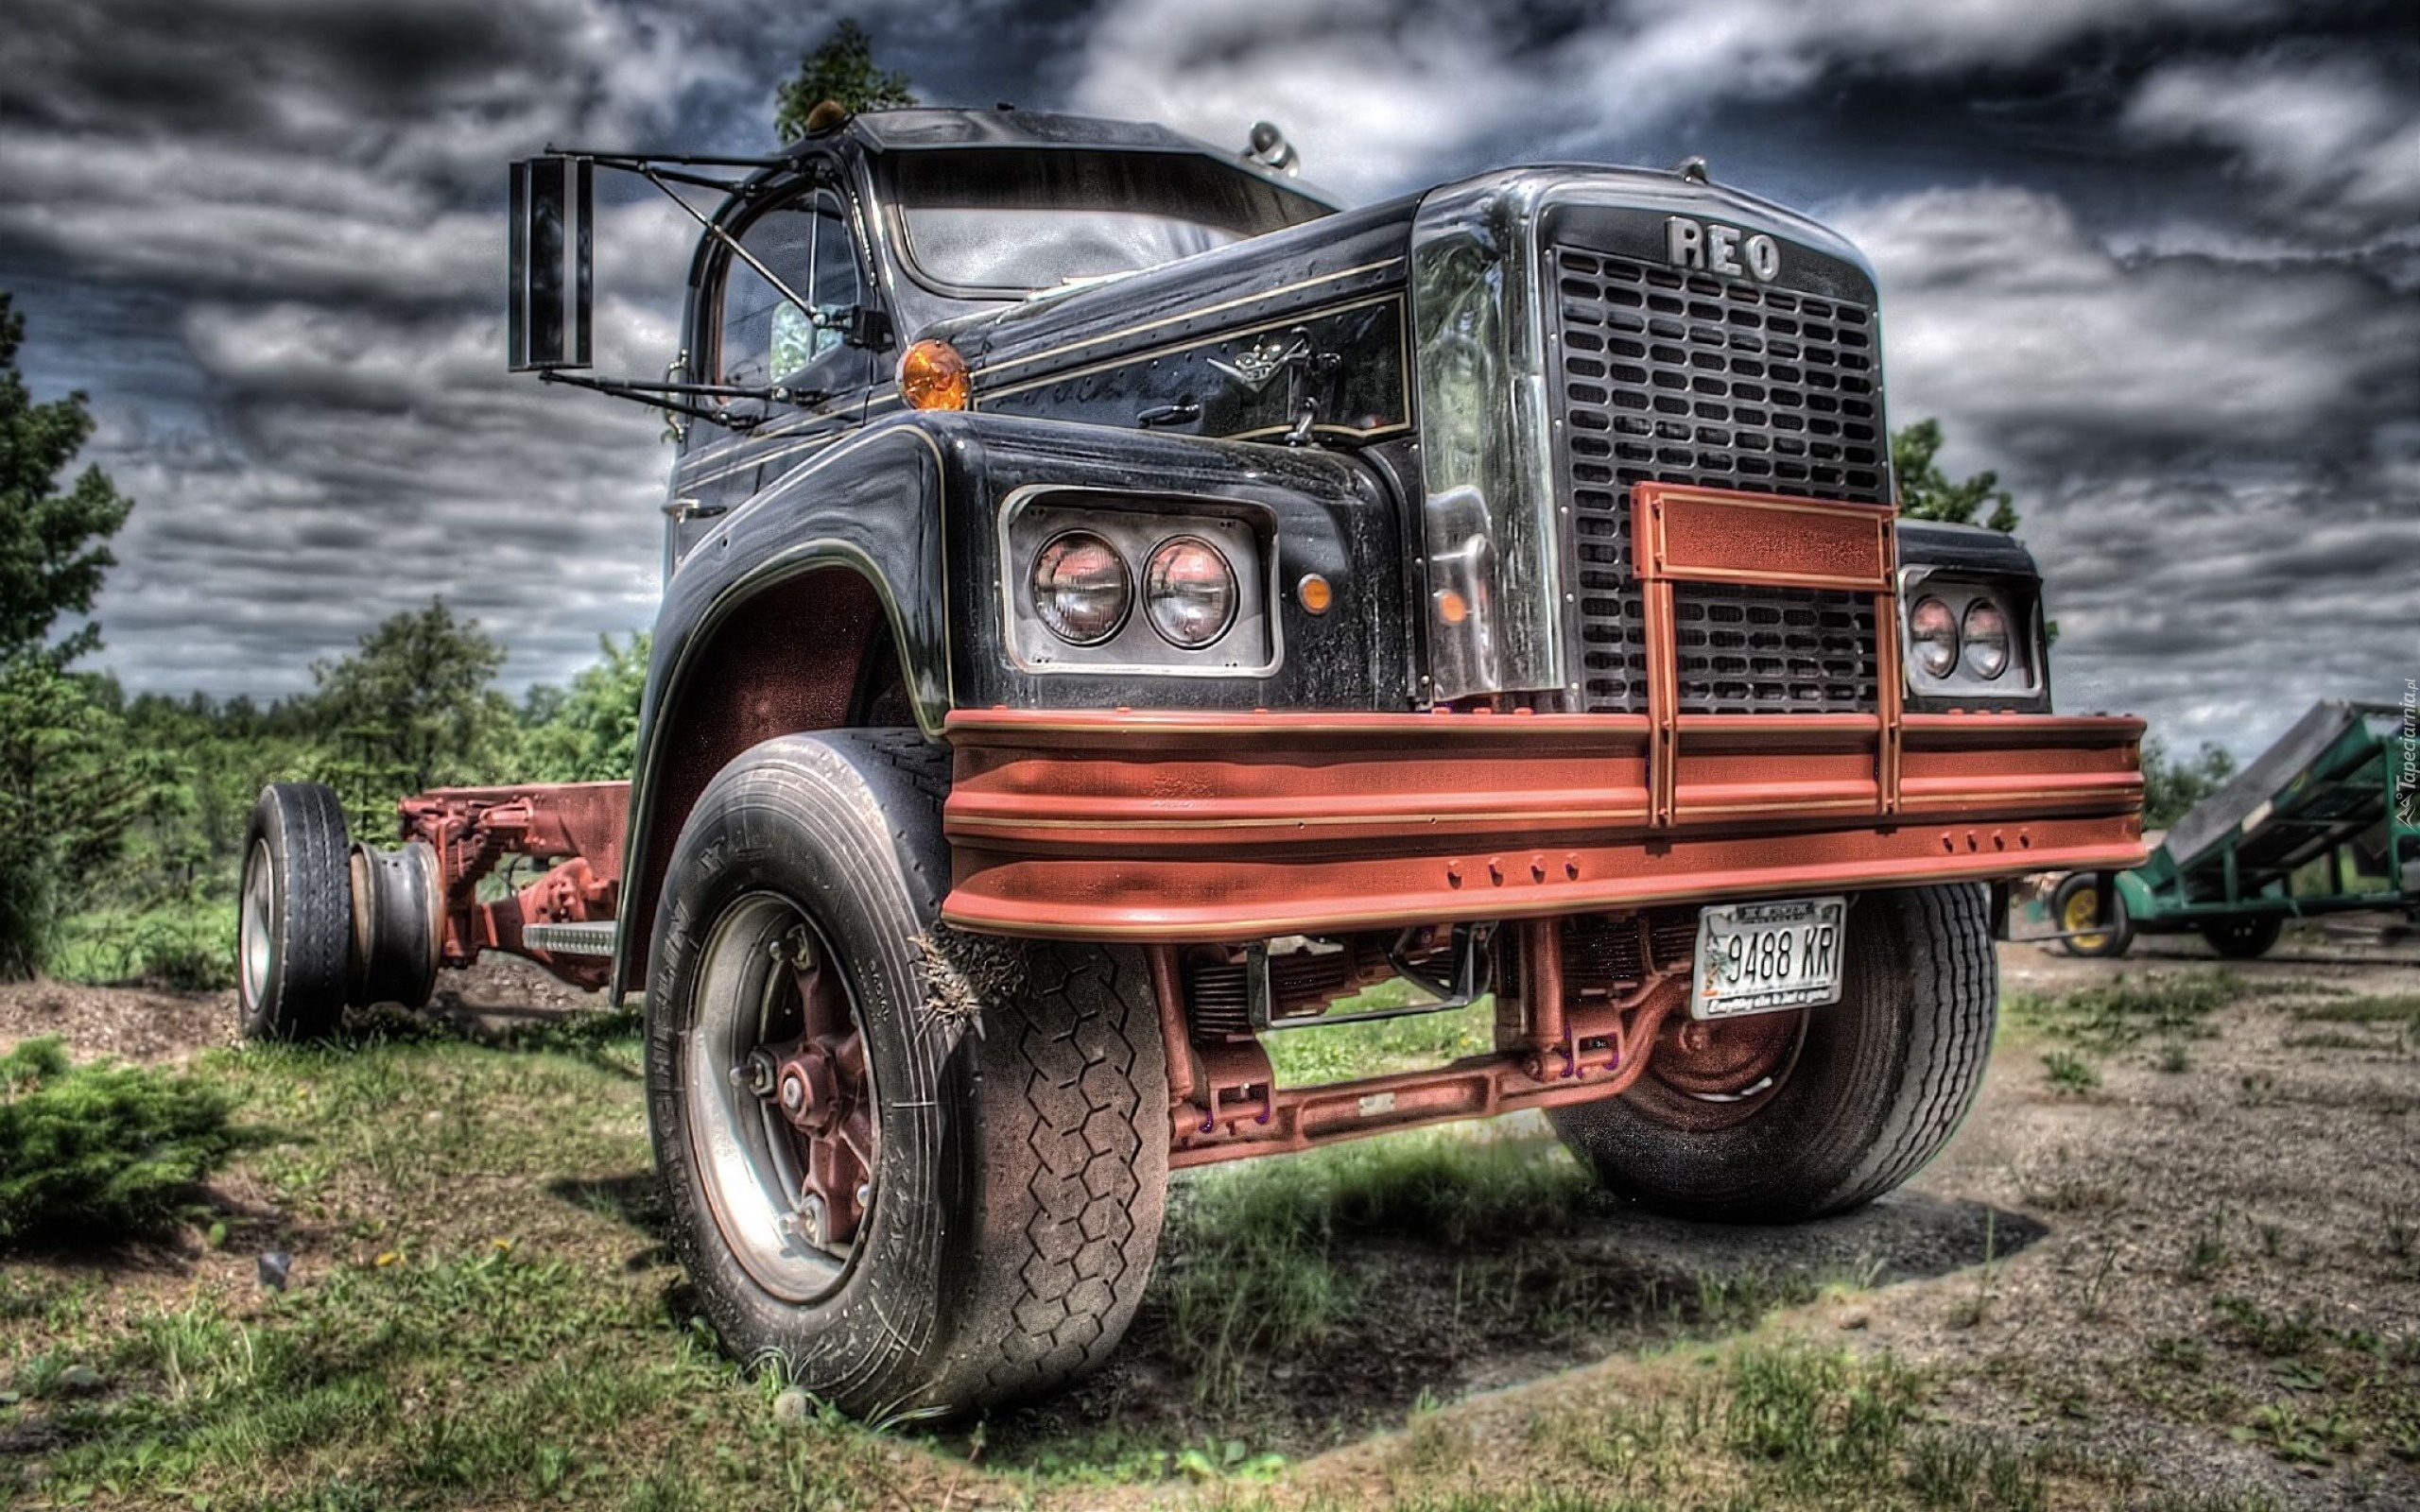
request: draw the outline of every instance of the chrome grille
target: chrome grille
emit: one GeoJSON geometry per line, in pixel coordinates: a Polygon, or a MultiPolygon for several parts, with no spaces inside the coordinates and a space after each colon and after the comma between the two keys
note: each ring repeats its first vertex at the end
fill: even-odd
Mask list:
{"type": "MultiPolygon", "coordinates": [[[[1546,253],[1560,470],[1569,496],[1579,580],[1577,627],[1582,708],[1590,712],[1643,712],[1647,695],[1643,606],[1631,565],[1631,486],[1651,480],[1878,504],[1890,498],[1871,307],[1669,267],[1552,243],[1546,253]]],[[[1682,584],[1676,594],[1681,712],[1696,713],[1871,712],[1877,704],[1872,602],[1855,592],[1682,584]]]]}

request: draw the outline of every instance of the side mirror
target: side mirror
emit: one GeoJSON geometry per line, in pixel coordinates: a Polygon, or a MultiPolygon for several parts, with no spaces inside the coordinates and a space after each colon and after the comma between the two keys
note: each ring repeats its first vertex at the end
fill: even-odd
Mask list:
{"type": "Polygon", "coordinates": [[[591,159],[557,154],[514,162],[510,169],[510,233],[507,342],[509,369],[583,369],[591,367],[593,167],[591,159]]]}

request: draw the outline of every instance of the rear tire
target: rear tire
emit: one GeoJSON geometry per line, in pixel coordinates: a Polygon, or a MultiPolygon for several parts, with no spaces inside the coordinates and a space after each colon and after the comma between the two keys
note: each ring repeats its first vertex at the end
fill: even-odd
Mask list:
{"type": "Polygon", "coordinates": [[[1736,1097],[1684,1091],[1658,1079],[1653,1059],[1630,1092],[1555,1109],[1549,1115],[1559,1134],[1611,1192],[1650,1210],[1684,1218],[1737,1223],[1790,1223],[1852,1209],[1907,1181],[1949,1141],[1966,1113],[1982,1077],[1996,1014],[1996,967],[1987,888],[1972,884],[1862,895],[1851,907],[1841,1002],[1807,1010],[1804,1033],[1788,1061],[1736,1097]]]}
{"type": "Polygon", "coordinates": [[[2284,919],[2273,915],[2246,920],[2205,920],[2197,926],[2199,932],[2217,954],[2231,959],[2254,959],[2264,955],[2276,944],[2282,933],[2284,919]]]}
{"type": "Polygon", "coordinates": [[[2113,886],[2108,895],[2115,919],[2104,920],[2100,918],[2096,875],[2080,871],[2064,878],[2053,894],[2051,913],[2065,936],[2060,943],[2069,955],[2091,958],[2118,958],[2126,954],[2135,935],[2121,894],[2113,886]]]}
{"type": "MultiPolygon", "coordinates": [[[[1091,945],[1015,943],[959,936],[937,924],[950,864],[939,819],[949,754],[908,730],[788,736],[755,747],[717,776],[683,824],[656,916],[647,1017],[647,1078],[651,1139],[676,1250],[729,1351],[751,1364],[777,1364],[790,1381],[852,1414],[872,1418],[953,1414],[1047,1389],[1105,1359],[1130,1323],[1154,1261],[1164,1210],[1168,1142],[1166,1074],[1149,973],[1137,952],[1091,945]],[[779,1098],[724,1091],[723,1059],[746,1060],[752,1024],[764,1047],[795,1046],[802,1022],[849,1072],[838,1106],[871,1109],[871,1129],[842,1120],[832,1134],[805,1134],[781,1116],[779,1098]],[[865,1173],[839,1238],[824,1229],[830,1209],[798,1195],[825,1182],[833,1138],[847,1138],[865,1173]],[[786,988],[764,952],[794,937],[838,971],[844,993],[811,971],[786,988]]],[[[820,1061],[806,1101],[818,1107],[827,1083],[820,1061]]]]}
{"type": "Polygon", "coordinates": [[[348,998],[353,932],[349,850],[343,808],[333,790],[320,783],[270,784],[257,799],[248,831],[239,902],[237,973],[243,1036],[253,1040],[302,1041],[327,1038],[337,1031],[348,998]]]}

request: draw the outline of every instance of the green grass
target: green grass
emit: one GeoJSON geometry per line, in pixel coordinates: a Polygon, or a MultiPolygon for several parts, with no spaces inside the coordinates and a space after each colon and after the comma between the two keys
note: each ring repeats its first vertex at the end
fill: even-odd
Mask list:
{"type": "MultiPolygon", "coordinates": [[[[1852,1357],[1774,1342],[1766,1319],[1816,1295],[1820,1278],[1730,1267],[1699,1275],[1653,1267],[1596,1238],[1605,1211],[1586,1172],[1531,1125],[1415,1132],[1198,1174],[1179,1182],[1157,1275],[1126,1357],[1167,1383],[1159,1417],[1113,1418],[1137,1391],[1116,1377],[1061,1398],[1062,1423],[1110,1404],[1097,1437],[1011,1421],[895,1435],[774,1407],[779,1379],[748,1379],[717,1350],[662,1246],[638,1088],[639,1045],[631,1015],[599,1015],[487,1041],[395,1020],[352,1049],[260,1048],[202,1054],[196,1073],[225,1089],[233,1120],[280,1136],[236,1153],[223,1185],[240,1199],[185,1233],[211,1246],[187,1271],[43,1263],[0,1273],[0,1503],[350,1508],[570,1505],[606,1509],[935,1506],[946,1500],[1086,1506],[1090,1487],[1167,1481],[1140,1496],[1249,1507],[1287,1479],[1282,1504],[1446,1508],[2034,1507],[2048,1487],[2103,1482],[2007,1436],[1933,1420],[1934,1379],[1884,1354],[1852,1357]],[[1316,1386],[1271,1394],[1279,1367],[1365,1376],[1370,1363],[1409,1356],[1443,1383],[1465,1348],[1521,1361],[1631,1358],[1520,1406],[1509,1428],[1372,1395],[1346,1408],[1316,1386]],[[1300,1482],[1268,1450],[1298,1455],[1408,1421],[1345,1491],[1300,1482]],[[291,1288],[263,1291],[252,1260],[268,1248],[296,1254],[291,1288]],[[989,1432],[995,1447],[970,1466],[956,1446],[989,1432]]],[[[2325,1332],[2282,1365],[2324,1373],[2319,1396],[2280,1375],[2273,1397],[2301,1416],[2259,1418],[2246,1398],[2213,1421],[2333,1455],[2349,1421],[2368,1442],[2400,1443],[2391,1387],[2411,1369],[2407,1346],[2350,1343],[2325,1332]]],[[[1358,1074],[1485,1048],[1484,1010],[1273,1037],[1296,1078],[1358,1074]]],[[[2252,1357],[2252,1323],[2214,1314],[2215,1351],[2252,1357]]],[[[2394,1212],[2381,1243],[2413,1248],[2409,1221],[2394,1212]]]]}
{"type": "Polygon", "coordinates": [[[2073,1051],[2062,1049],[2047,1053],[2042,1057],[2047,1080],[2054,1091],[2064,1094],[2080,1094],[2099,1088],[2101,1084],[2100,1074],[2088,1058],[2073,1051]]]}
{"type": "MultiPolygon", "coordinates": [[[[821,1505],[834,1496],[858,1502],[901,1479],[898,1450],[877,1435],[820,1415],[802,1424],[777,1422],[769,1402],[778,1383],[744,1381],[689,1313],[685,1287],[649,1230],[648,1160],[631,1021],[613,1015],[527,1036],[517,1049],[441,1039],[369,1043],[349,1051],[257,1048],[201,1056],[196,1073],[222,1086],[239,1119],[282,1129],[284,1140],[238,1157],[233,1176],[276,1213],[223,1212],[212,1226],[228,1253],[204,1259],[191,1279],[57,1266],[0,1271],[0,1441],[35,1447],[0,1457],[0,1499],[110,1500],[247,1508],[579,1504],[603,1508],[821,1505]],[[294,1251],[294,1282],[281,1295],[252,1280],[252,1254],[271,1247],[294,1251]]],[[[893,1503],[922,1503],[908,1486],[893,1503]]]]}
{"type": "Polygon", "coordinates": [[[2133,1046],[2148,1037],[2173,1039],[2208,1037],[2207,1017],[2246,995],[2248,986],[2234,972],[2221,968],[2120,977],[2106,983],[2062,995],[2013,994],[2004,1009],[2010,1022],[2071,1041],[2088,1052],[2106,1054],[2133,1046]]]}
{"type": "Polygon", "coordinates": [[[140,981],[179,989],[217,989],[233,986],[236,907],[231,900],[174,900],[139,910],[105,909],[74,915],[64,920],[46,971],[59,980],[107,983],[140,981]]]}
{"type": "Polygon", "coordinates": [[[1492,1245],[1566,1227],[1586,1210],[1595,1184],[1559,1146],[1538,1139],[1478,1137],[1451,1129],[1409,1133],[1353,1143],[1288,1160],[1211,1170],[1180,1186],[1164,1244],[1172,1260],[1165,1272],[1166,1349],[1192,1375],[1198,1398],[1232,1404],[1263,1360],[1313,1346],[1355,1314],[1387,1300],[1371,1295],[1339,1263],[1335,1248],[1343,1235],[1394,1234],[1464,1247],[1483,1237],[1492,1245]]]}
{"type": "Polygon", "coordinates": [[[1672,1356],[1648,1394],[1582,1389],[1573,1400],[1526,1408],[1518,1423],[1477,1432],[1445,1418],[1423,1416],[1393,1440],[1382,1478],[1354,1491],[1279,1500],[1265,1491],[1232,1490],[1202,1504],[1227,1512],[1325,1512],[1381,1503],[1401,1512],[1732,1512],[1767,1507],[1887,1509],[1983,1508],[2040,1512],[2066,1468],[2055,1456],[1989,1429],[1927,1423],[1931,1378],[1888,1355],[1860,1356],[1783,1342],[1672,1356]]]}
{"type": "MultiPolygon", "coordinates": [[[[1426,1067],[1493,1050],[1494,999],[1485,997],[1464,1008],[1353,1023],[1311,1025],[1272,1032],[1263,1038],[1281,1086],[1305,1086],[1426,1067]]],[[[1395,981],[1335,1006],[1335,1013],[1398,1005],[1416,1000],[1418,993],[1407,984],[1395,981]]]]}
{"type": "Polygon", "coordinates": [[[2294,1018],[2305,1021],[2359,1023],[2420,1023],[2420,993],[2326,999],[2293,1004],[2290,1010],[2294,1018]]]}

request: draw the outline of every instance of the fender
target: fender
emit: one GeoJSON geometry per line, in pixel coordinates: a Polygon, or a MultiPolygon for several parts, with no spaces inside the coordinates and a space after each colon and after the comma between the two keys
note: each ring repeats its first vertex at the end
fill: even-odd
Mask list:
{"type": "Polygon", "coordinates": [[[2144,921],[2152,919],[2157,911],[2156,901],[2151,889],[2135,872],[2130,869],[2116,872],[2112,878],[2112,885],[2130,919],[2134,921],[2137,933],[2157,933],[2157,928],[2146,930],[2144,921]]]}
{"type": "Polygon", "coordinates": [[[643,977],[656,898],[681,822],[714,774],[752,745],[783,733],[907,719],[935,741],[954,707],[1407,710],[1414,674],[1404,607],[1401,503],[1377,472],[1351,455],[979,413],[925,411],[884,415],[749,498],[689,548],[666,588],[644,698],[624,856],[624,891],[613,988],[618,998],[643,977]],[[1161,679],[1137,671],[1043,678],[1017,671],[1004,652],[996,522],[1003,499],[1032,488],[1210,499],[1253,506],[1272,520],[1284,660],[1265,677],[1161,679]],[[1314,571],[1334,585],[1330,609],[1315,617],[1299,603],[1293,585],[1314,571]],[[860,717],[892,679],[896,685],[884,720],[860,717]]]}

